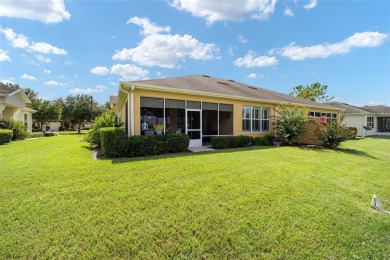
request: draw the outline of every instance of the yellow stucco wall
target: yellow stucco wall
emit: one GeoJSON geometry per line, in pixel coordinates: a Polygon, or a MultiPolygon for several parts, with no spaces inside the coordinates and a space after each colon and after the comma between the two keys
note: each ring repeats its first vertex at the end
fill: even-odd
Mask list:
{"type": "MultiPolygon", "coordinates": [[[[226,98],[203,96],[194,95],[188,94],[165,92],[151,90],[139,89],[136,88],[133,93],[134,97],[134,135],[141,135],[140,116],[140,103],[141,97],[146,97],[161,98],[182,100],[204,102],[227,104],[233,105],[233,135],[238,135],[261,136],[269,134],[274,134],[275,109],[277,104],[249,101],[235,100],[226,98]],[[269,108],[270,116],[270,128],[269,132],[244,132],[242,129],[242,106],[249,106],[269,108]]],[[[306,134],[301,139],[302,143],[315,144],[316,142],[313,133],[313,124],[308,124],[306,134]]],[[[337,114],[338,121],[340,117],[340,114],[338,110],[325,109],[319,108],[307,108],[308,112],[319,112],[337,114]]],[[[126,101],[125,101],[120,111],[120,117],[122,122],[128,124],[125,111],[126,109],[126,101]]]]}

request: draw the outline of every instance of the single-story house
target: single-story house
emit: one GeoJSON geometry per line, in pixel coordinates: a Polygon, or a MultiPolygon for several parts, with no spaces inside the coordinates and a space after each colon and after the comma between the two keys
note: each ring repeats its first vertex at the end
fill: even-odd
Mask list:
{"type": "Polygon", "coordinates": [[[390,107],[382,105],[378,106],[369,106],[359,107],[350,105],[345,103],[335,102],[330,102],[326,104],[343,109],[344,109],[344,118],[343,122],[350,127],[356,127],[358,131],[357,134],[359,136],[384,135],[390,135],[390,107]]]}
{"type": "MultiPolygon", "coordinates": [[[[162,127],[163,133],[184,133],[190,136],[190,148],[210,143],[211,137],[216,136],[242,135],[259,136],[275,133],[274,121],[276,113],[275,109],[278,104],[297,106],[307,108],[310,118],[325,116],[330,120],[338,120],[341,110],[326,104],[311,101],[237,82],[203,75],[195,75],[181,77],[153,79],[120,83],[116,107],[118,116],[124,124],[127,135],[153,135],[156,125],[162,127]]],[[[311,138],[307,137],[302,142],[311,143],[311,138]]]]}
{"type": "Polygon", "coordinates": [[[26,127],[28,132],[32,132],[32,114],[36,111],[29,108],[25,105],[31,102],[27,95],[23,91],[22,89],[13,87],[0,86],[0,119],[8,119],[12,118],[19,121],[23,122],[26,127]]]}
{"type": "Polygon", "coordinates": [[[117,100],[117,96],[110,96],[109,105],[111,110],[115,112],[116,110],[117,100]]]}

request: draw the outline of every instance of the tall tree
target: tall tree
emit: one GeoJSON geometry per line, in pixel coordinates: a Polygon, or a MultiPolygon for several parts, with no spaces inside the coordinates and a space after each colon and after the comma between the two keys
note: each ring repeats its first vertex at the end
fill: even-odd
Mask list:
{"type": "Polygon", "coordinates": [[[330,97],[325,95],[328,87],[327,85],[321,85],[321,84],[317,82],[310,85],[310,86],[306,85],[306,87],[301,85],[296,86],[290,94],[291,95],[301,98],[313,101],[324,102],[328,102],[334,98],[333,96],[330,97]]]}

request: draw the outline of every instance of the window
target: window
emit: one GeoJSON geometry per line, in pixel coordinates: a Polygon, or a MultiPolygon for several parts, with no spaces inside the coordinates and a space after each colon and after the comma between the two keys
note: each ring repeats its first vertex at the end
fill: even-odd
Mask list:
{"type": "Polygon", "coordinates": [[[251,130],[251,107],[243,107],[242,111],[243,125],[243,131],[248,132],[252,131],[251,130]]]}
{"type": "Polygon", "coordinates": [[[367,126],[372,128],[373,130],[374,126],[374,117],[367,117],[367,126]]]}
{"type": "Polygon", "coordinates": [[[28,114],[24,114],[24,125],[27,129],[28,127],[28,114]]]}
{"type": "Polygon", "coordinates": [[[242,115],[243,123],[242,121],[243,126],[242,128],[244,132],[268,132],[269,130],[269,108],[262,108],[258,107],[244,106],[242,109],[242,115]]]}

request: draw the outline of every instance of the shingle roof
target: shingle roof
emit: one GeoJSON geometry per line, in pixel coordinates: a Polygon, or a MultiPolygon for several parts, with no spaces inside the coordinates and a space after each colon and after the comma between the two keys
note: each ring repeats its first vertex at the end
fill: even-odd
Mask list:
{"type": "Polygon", "coordinates": [[[381,105],[379,106],[365,106],[361,108],[365,110],[367,111],[370,111],[374,113],[383,114],[390,114],[390,107],[388,106],[381,105]]]}
{"type": "Polygon", "coordinates": [[[0,95],[8,95],[18,90],[20,89],[18,88],[12,87],[8,87],[2,86],[0,84],[0,95]]]}
{"type": "Polygon", "coordinates": [[[211,77],[204,75],[191,75],[193,76],[176,77],[172,78],[154,79],[129,82],[124,83],[137,86],[142,85],[149,85],[181,90],[195,91],[211,93],[232,96],[236,97],[251,98],[276,102],[298,104],[302,105],[329,108],[335,108],[326,104],[307,100],[265,89],[229,80],[211,77]]]}
{"type": "Polygon", "coordinates": [[[326,104],[343,109],[345,109],[344,113],[347,114],[390,114],[390,107],[386,106],[369,106],[359,107],[350,105],[345,103],[335,102],[329,102],[326,104]]]}

